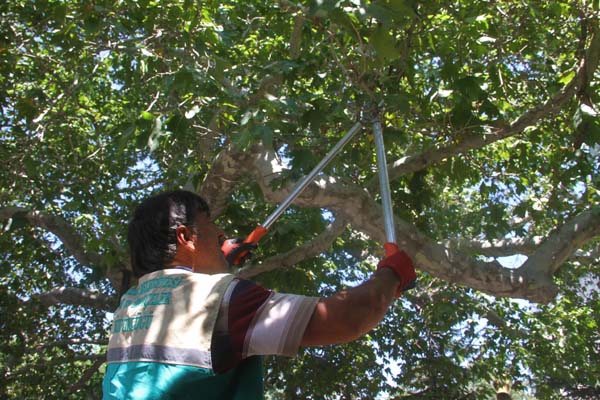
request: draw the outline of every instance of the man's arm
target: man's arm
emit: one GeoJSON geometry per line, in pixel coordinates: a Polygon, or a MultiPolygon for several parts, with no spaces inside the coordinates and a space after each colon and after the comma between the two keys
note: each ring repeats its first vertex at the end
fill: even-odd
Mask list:
{"type": "Polygon", "coordinates": [[[317,305],[301,341],[301,346],[314,346],[349,342],[362,336],[374,328],[383,318],[389,306],[394,299],[399,280],[394,271],[389,268],[384,268],[375,272],[371,279],[359,286],[338,292],[332,297],[321,299],[317,305]]]}
{"type": "Polygon", "coordinates": [[[368,281],[354,288],[341,291],[330,297],[321,299],[317,305],[301,341],[301,346],[314,346],[349,342],[362,336],[374,328],[383,318],[394,298],[400,293],[402,288],[406,288],[415,280],[416,276],[412,261],[408,255],[402,251],[382,260],[378,265],[378,269],[368,281]]]}

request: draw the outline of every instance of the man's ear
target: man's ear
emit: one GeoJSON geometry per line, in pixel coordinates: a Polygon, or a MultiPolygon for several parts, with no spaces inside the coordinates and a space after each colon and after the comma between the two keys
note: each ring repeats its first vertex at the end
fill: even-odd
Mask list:
{"type": "Polygon", "coordinates": [[[192,239],[193,233],[191,229],[183,225],[181,225],[176,228],[175,234],[176,232],[176,242],[178,247],[182,246],[185,247],[193,246],[194,244],[192,239]]]}

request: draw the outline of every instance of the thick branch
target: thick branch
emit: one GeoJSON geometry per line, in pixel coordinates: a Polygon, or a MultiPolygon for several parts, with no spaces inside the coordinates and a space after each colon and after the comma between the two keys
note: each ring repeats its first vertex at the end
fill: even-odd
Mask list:
{"type": "Polygon", "coordinates": [[[21,368],[12,373],[7,373],[3,375],[6,380],[14,380],[21,379],[32,371],[37,374],[41,370],[59,365],[64,365],[76,362],[94,361],[98,360],[104,362],[106,361],[106,353],[101,354],[81,354],[69,357],[70,358],[53,358],[49,360],[44,360],[34,364],[26,364],[21,368]]]}
{"type": "Polygon", "coordinates": [[[290,59],[295,60],[300,56],[301,45],[302,31],[304,24],[305,18],[302,13],[298,13],[294,18],[293,29],[290,40],[290,59]]]}
{"type": "MultiPolygon", "coordinates": [[[[413,256],[419,268],[441,279],[473,288],[495,296],[523,298],[538,302],[550,302],[556,294],[556,288],[552,282],[552,274],[559,265],[577,249],[598,235],[599,224],[597,213],[587,212],[576,218],[543,243],[564,242],[556,245],[549,244],[541,247],[531,254],[528,268],[509,269],[494,261],[486,262],[473,258],[431,240],[405,221],[396,219],[398,244],[413,256]],[[555,256],[543,256],[551,248],[555,256]],[[541,266],[551,264],[552,268],[544,270],[541,266]]],[[[317,207],[331,210],[337,215],[347,220],[354,228],[381,242],[385,240],[383,229],[383,218],[381,208],[366,191],[359,187],[340,183],[334,178],[321,175],[295,200],[294,204],[301,207],[317,207]]],[[[292,183],[278,190],[272,189],[271,182],[282,168],[273,151],[259,146],[253,149],[252,167],[248,167],[246,157],[231,158],[233,168],[237,160],[252,172],[255,180],[262,190],[266,200],[275,204],[281,202],[289,194],[293,187],[292,183]]]]}
{"type": "Polygon", "coordinates": [[[576,216],[562,226],[555,232],[547,238],[534,254],[530,256],[526,262],[518,269],[527,274],[545,274],[549,276],[555,273],[560,266],[569,258],[574,254],[576,250],[589,241],[600,234],[600,210],[595,209],[584,212],[576,216]]]}
{"type": "Polygon", "coordinates": [[[100,368],[106,361],[104,357],[95,360],[90,368],[86,369],[86,370],[82,375],[80,379],[74,384],[69,387],[69,393],[74,393],[86,387],[93,376],[100,368]]]}
{"type": "Polygon", "coordinates": [[[312,240],[286,253],[277,255],[259,264],[245,267],[237,271],[236,275],[242,278],[250,278],[264,272],[271,271],[280,268],[290,267],[304,260],[318,255],[326,251],[334,241],[346,228],[346,222],[342,219],[337,219],[332,223],[324,231],[312,240]]]}
{"type": "MultiPolygon", "coordinates": [[[[404,157],[392,163],[389,167],[389,176],[391,180],[413,172],[425,169],[445,159],[465,153],[471,150],[482,148],[494,142],[522,133],[527,127],[535,125],[543,118],[551,117],[557,114],[569,101],[575,97],[579,89],[593,74],[598,67],[600,56],[600,34],[595,33],[591,40],[586,56],[579,64],[576,77],[559,92],[549,99],[543,104],[528,111],[509,125],[497,127],[488,127],[488,132],[482,136],[471,136],[458,143],[445,146],[435,146],[417,155],[404,157]]],[[[371,182],[368,187],[374,186],[376,182],[371,182]]]]}
{"type": "MultiPolygon", "coordinates": [[[[600,226],[596,212],[588,212],[577,217],[544,242],[519,269],[506,269],[496,262],[484,262],[464,255],[432,241],[412,226],[400,220],[396,221],[398,244],[412,255],[420,268],[439,278],[471,287],[497,296],[520,297],[539,302],[548,302],[556,295],[556,288],[552,282],[552,274],[577,249],[598,234],[596,226],[600,226]]],[[[406,157],[394,163],[390,169],[390,177],[393,178],[425,168],[446,158],[484,147],[496,141],[519,134],[542,119],[556,114],[575,96],[579,88],[597,68],[600,55],[600,35],[595,33],[584,59],[580,64],[576,77],[560,92],[543,104],[527,112],[508,126],[490,127],[488,133],[481,137],[473,137],[453,145],[433,148],[419,155],[406,157]]],[[[229,150],[220,154],[215,169],[206,179],[201,191],[207,198],[212,199],[213,208],[220,211],[224,208],[228,196],[241,176],[241,171],[250,171],[261,188],[266,200],[274,204],[283,201],[293,188],[292,184],[275,191],[270,184],[283,168],[272,150],[256,146],[251,152],[241,153],[229,150]]],[[[384,242],[383,221],[380,207],[366,191],[358,187],[339,183],[335,178],[322,175],[315,180],[294,203],[298,206],[327,208],[346,219],[357,229],[380,241],[384,242]]],[[[274,258],[274,262],[282,263],[281,259],[274,258]]]]}
{"type": "MultiPolygon", "coordinates": [[[[44,212],[33,210],[33,211],[20,207],[6,207],[0,209],[0,220],[23,218],[33,226],[44,229],[58,237],[66,249],[80,264],[97,268],[106,266],[103,256],[95,252],[85,250],[83,237],[64,219],[44,212]]],[[[107,276],[114,288],[120,291],[123,281],[123,277],[127,268],[123,264],[119,263],[107,269],[107,276]]]]}
{"type": "Polygon", "coordinates": [[[539,245],[543,242],[544,238],[539,236],[531,238],[515,238],[489,241],[467,240],[451,240],[446,243],[447,247],[463,252],[466,254],[486,256],[489,257],[505,257],[512,256],[516,254],[529,255],[535,252],[539,245]]]}
{"type": "Polygon", "coordinates": [[[86,252],[83,247],[83,239],[70,224],[60,217],[50,215],[44,212],[28,210],[20,207],[8,207],[0,209],[0,219],[19,218],[25,218],[30,224],[44,229],[50,232],[59,238],[65,247],[76,260],[83,265],[102,265],[102,258],[99,254],[92,252],[86,252]]]}
{"type": "Polygon", "coordinates": [[[237,150],[234,146],[230,146],[219,153],[212,164],[211,169],[200,186],[198,193],[209,203],[211,210],[211,214],[216,217],[222,213],[226,207],[229,195],[234,191],[241,177],[248,172],[251,167],[254,156],[251,152],[244,152],[237,150]]]}
{"type": "Polygon", "coordinates": [[[97,291],[74,288],[61,287],[48,292],[36,295],[33,298],[37,300],[43,305],[47,307],[59,304],[73,305],[78,306],[90,307],[99,310],[112,312],[116,307],[116,299],[105,295],[97,291]]]}
{"type": "MultiPolygon", "coordinates": [[[[450,240],[444,244],[451,249],[475,256],[500,257],[509,257],[518,254],[528,256],[534,253],[543,242],[545,237],[538,236],[531,238],[516,238],[488,241],[466,240],[450,240]]],[[[569,259],[584,264],[593,264],[599,262],[600,258],[600,247],[588,251],[578,250],[573,253],[569,259]]]]}

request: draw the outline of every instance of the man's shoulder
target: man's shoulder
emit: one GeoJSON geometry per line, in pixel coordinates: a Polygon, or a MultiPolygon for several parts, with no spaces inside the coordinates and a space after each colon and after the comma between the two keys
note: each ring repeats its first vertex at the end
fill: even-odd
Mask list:
{"type": "Polygon", "coordinates": [[[188,269],[178,268],[170,268],[152,272],[141,277],[138,284],[151,280],[166,277],[172,279],[176,279],[194,282],[195,281],[214,281],[212,282],[226,281],[230,282],[237,277],[230,273],[206,274],[194,272],[188,269]]]}
{"type": "Polygon", "coordinates": [[[147,292],[159,290],[159,291],[166,290],[178,292],[183,291],[183,293],[190,292],[194,292],[197,296],[199,292],[203,292],[207,295],[218,291],[222,296],[235,278],[235,275],[229,273],[213,274],[207,274],[195,273],[189,270],[177,268],[171,268],[150,273],[141,277],[135,286],[131,287],[125,294],[125,296],[134,296],[147,292]]]}

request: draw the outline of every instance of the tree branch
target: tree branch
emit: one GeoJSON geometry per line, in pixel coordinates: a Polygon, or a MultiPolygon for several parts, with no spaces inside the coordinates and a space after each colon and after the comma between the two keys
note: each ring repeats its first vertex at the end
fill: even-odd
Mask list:
{"type": "MultiPolygon", "coordinates": [[[[488,132],[482,136],[471,136],[458,143],[445,146],[434,146],[420,154],[406,156],[394,162],[388,167],[390,181],[413,172],[425,169],[445,159],[465,153],[471,150],[482,148],[497,141],[522,133],[527,127],[535,125],[543,118],[551,117],[558,113],[571,99],[575,97],[579,89],[593,74],[598,67],[600,58],[600,34],[595,31],[585,57],[579,64],[576,77],[559,92],[549,99],[545,103],[526,112],[508,126],[488,126],[488,132]]],[[[375,178],[367,187],[373,187],[376,183],[375,178]]]]}
{"type": "MultiPolygon", "coordinates": [[[[405,221],[396,219],[398,245],[412,255],[419,268],[441,279],[470,287],[495,296],[521,298],[543,303],[551,301],[556,293],[556,288],[552,281],[552,275],[561,263],[580,247],[598,235],[599,218],[596,212],[591,211],[578,216],[568,223],[555,234],[549,237],[544,243],[560,243],[543,245],[531,253],[527,268],[512,269],[504,267],[496,261],[484,262],[431,240],[405,221]],[[551,269],[543,269],[544,265],[552,265],[551,269]]],[[[321,175],[292,203],[301,207],[317,207],[331,210],[338,216],[349,222],[354,228],[381,242],[385,241],[383,217],[380,205],[362,188],[348,184],[342,184],[332,177],[321,175]]],[[[290,183],[277,190],[272,189],[271,183],[283,168],[272,150],[257,145],[253,150],[251,167],[247,163],[249,158],[244,158],[244,168],[249,168],[268,202],[277,203],[283,201],[293,188],[294,184],[290,183]]],[[[235,159],[231,159],[230,170],[235,170],[235,159]]],[[[242,159],[238,157],[237,161],[241,163],[242,159]]]]}
{"type": "Polygon", "coordinates": [[[531,275],[533,274],[538,275],[545,274],[550,277],[557,271],[559,267],[583,245],[600,234],[600,209],[591,209],[584,212],[576,216],[559,228],[556,232],[551,235],[540,245],[535,254],[531,255],[528,259],[519,269],[525,274],[531,275]]]}
{"type": "Polygon", "coordinates": [[[124,275],[127,269],[124,263],[118,263],[111,266],[107,266],[103,256],[93,251],[86,251],[84,248],[84,239],[67,221],[60,217],[51,215],[44,212],[18,207],[5,207],[0,209],[0,220],[23,218],[33,226],[44,229],[58,237],[66,249],[75,259],[79,263],[83,265],[97,267],[113,267],[107,268],[107,276],[114,288],[120,291],[122,288],[124,275]]]}
{"type": "MultiPolygon", "coordinates": [[[[503,268],[498,262],[483,262],[430,240],[411,225],[401,220],[396,221],[398,244],[411,254],[420,268],[439,278],[471,287],[496,296],[519,297],[538,302],[548,302],[556,295],[556,288],[552,281],[552,273],[581,246],[597,235],[599,223],[597,213],[590,211],[576,217],[548,238],[535,251],[531,246],[537,242],[521,243],[522,247],[528,246],[531,255],[526,263],[518,269],[503,268]]],[[[528,111],[508,126],[489,127],[489,132],[481,137],[473,137],[456,144],[442,147],[437,146],[416,156],[408,156],[392,164],[390,168],[391,179],[425,168],[446,158],[484,147],[496,141],[519,134],[542,119],[557,114],[576,94],[578,89],[597,68],[600,57],[600,35],[595,31],[584,59],[580,63],[576,77],[558,93],[543,104],[528,111]]],[[[214,169],[203,183],[201,193],[212,200],[213,208],[220,211],[225,207],[227,198],[244,171],[250,172],[260,187],[267,201],[273,203],[281,203],[294,187],[291,183],[275,191],[271,184],[283,169],[273,150],[256,145],[251,151],[242,153],[229,149],[219,155],[214,169]]],[[[364,189],[339,182],[334,178],[321,175],[293,203],[301,207],[316,207],[329,209],[348,221],[355,228],[382,242],[385,241],[381,208],[364,189]]],[[[264,91],[262,83],[257,95],[264,91]]],[[[282,262],[281,258],[274,258],[273,262],[282,262]]]]}
{"type": "Polygon", "coordinates": [[[86,252],[83,247],[83,239],[73,227],[63,219],[59,217],[50,215],[44,212],[38,211],[33,211],[19,207],[8,207],[0,209],[0,219],[4,219],[17,218],[21,217],[26,219],[32,225],[45,229],[58,237],[69,252],[81,265],[102,265],[103,258],[98,254],[93,252],[86,252]]]}
{"type": "Polygon", "coordinates": [[[303,13],[298,13],[294,18],[293,24],[293,28],[290,40],[290,58],[295,61],[299,57],[301,49],[301,44],[302,32],[305,19],[303,13]]]}
{"type": "MultiPolygon", "coordinates": [[[[528,256],[534,253],[543,242],[545,238],[541,236],[536,236],[532,238],[516,238],[488,241],[466,240],[461,239],[455,240],[450,240],[444,243],[448,248],[475,256],[479,255],[489,257],[509,257],[518,254],[528,256]]],[[[584,264],[592,264],[598,262],[600,258],[600,247],[588,251],[578,250],[573,253],[569,259],[584,264]]]]}
{"type": "Polygon", "coordinates": [[[92,377],[106,361],[104,357],[103,358],[99,358],[95,360],[93,364],[86,370],[78,381],[74,384],[69,387],[69,393],[74,393],[84,388],[92,377]]]}
{"type": "Polygon", "coordinates": [[[478,255],[490,257],[506,257],[518,254],[529,255],[535,252],[539,245],[543,242],[544,238],[540,236],[530,238],[517,238],[488,241],[468,240],[461,239],[455,240],[450,240],[445,243],[446,247],[459,251],[466,253],[464,254],[478,255]]]}
{"type": "Polygon", "coordinates": [[[227,205],[229,195],[234,191],[241,177],[245,174],[249,173],[255,155],[251,152],[242,152],[231,145],[219,153],[213,162],[210,170],[201,184],[198,190],[199,194],[207,201],[210,206],[212,215],[216,217],[222,213],[227,205]]]}
{"type": "Polygon", "coordinates": [[[72,288],[62,287],[50,291],[32,296],[32,298],[38,301],[43,305],[47,307],[59,304],[64,304],[78,306],[90,307],[99,310],[112,312],[116,307],[116,299],[113,297],[105,295],[98,291],[92,290],[88,290],[77,288],[72,288]]]}

